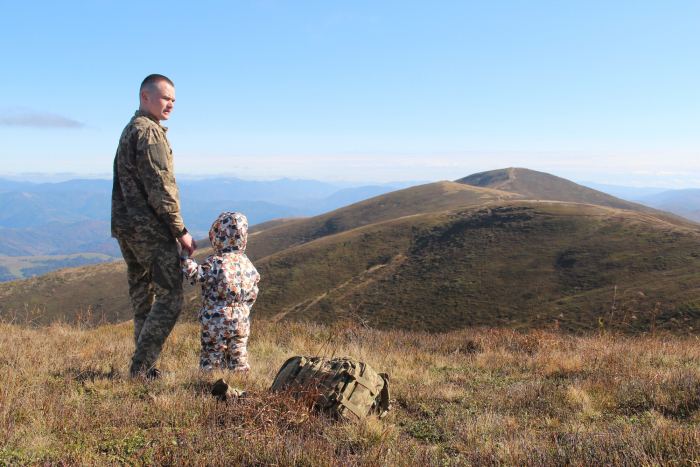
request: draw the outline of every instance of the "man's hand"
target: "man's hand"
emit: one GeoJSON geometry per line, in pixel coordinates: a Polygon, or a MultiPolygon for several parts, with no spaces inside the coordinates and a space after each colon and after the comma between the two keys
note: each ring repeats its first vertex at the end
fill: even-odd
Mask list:
{"type": "Polygon", "coordinates": [[[183,253],[187,252],[188,255],[192,255],[197,247],[196,241],[192,237],[189,233],[187,233],[178,239],[179,243],[182,245],[183,253]]]}

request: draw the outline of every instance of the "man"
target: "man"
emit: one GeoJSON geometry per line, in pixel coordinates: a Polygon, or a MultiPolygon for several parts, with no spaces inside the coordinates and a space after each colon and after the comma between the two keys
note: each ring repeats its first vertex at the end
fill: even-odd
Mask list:
{"type": "Polygon", "coordinates": [[[117,239],[126,263],[130,297],[134,311],[134,333],[135,349],[130,370],[130,375],[156,379],[161,373],[154,367],[165,341],[172,330],[183,308],[183,280],[177,244],[181,244],[183,252],[191,253],[198,247],[185,227],[180,214],[179,194],[174,176],[172,151],[166,136],[167,129],[159,121],[168,120],[174,106],[175,92],[173,83],[165,76],[154,74],[145,78],[140,87],[140,107],[122,133],[114,162],[111,235],[117,239]]]}

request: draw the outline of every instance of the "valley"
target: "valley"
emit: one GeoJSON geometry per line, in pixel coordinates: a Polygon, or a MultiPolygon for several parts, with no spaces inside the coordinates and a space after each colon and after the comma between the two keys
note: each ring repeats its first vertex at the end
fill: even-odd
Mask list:
{"type": "Polygon", "coordinates": [[[81,266],[113,261],[119,259],[108,255],[96,253],[85,253],[81,254],[61,255],[43,255],[14,257],[0,256],[0,282],[32,277],[50,272],[56,269],[81,266]]]}

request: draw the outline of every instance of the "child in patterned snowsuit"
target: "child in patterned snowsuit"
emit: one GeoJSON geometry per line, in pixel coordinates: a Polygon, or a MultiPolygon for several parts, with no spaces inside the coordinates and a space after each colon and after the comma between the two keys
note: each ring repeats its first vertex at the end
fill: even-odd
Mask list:
{"type": "Polygon", "coordinates": [[[192,285],[202,283],[202,307],[199,312],[199,318],[201,325],[201,338],[200,369],[226,368],[238,371],[249,371],[248,358],[246,346],[250,330],[249,317],[250,309],[257,298],[259,274],[244,252],[247,240],[247,218],[239,213],[226,212],[221,214],[211,227],[209,236],[214,252],[202,265],[198,266],[195,260],[186,256],[181,257],[181,262],[184,273],[192,285]]]}

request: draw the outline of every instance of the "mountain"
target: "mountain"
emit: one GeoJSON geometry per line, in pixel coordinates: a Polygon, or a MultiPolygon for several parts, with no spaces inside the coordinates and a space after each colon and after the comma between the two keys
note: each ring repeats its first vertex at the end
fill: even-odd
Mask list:
{"type": "Polygon", "coordinates": [[[90,220],[91,219],[106,222],[110,222],[111,196],[106,193],[87,191],[68,191],[52,190],[40,192],[9,192],[0,194],[0,226],[7,228],[22,228],[33,227],[55,221],[67,223],[90,220]]]}
{"type": "Polygon", "coordinates": [[[90,219],[71,223],[52,221],[23,229],[0,228],[0,255],[9,256],[52,255],[67,255],[77,253],[101,253],[116,257],[121,257],[121,253],[116,240],[110,237],[110,225],[106,222],[90,219]]]}
{"type": "Polygon", "coordinates": [[[16,181],[4,179],[0,178],[0,193],[4,193],[14,191],[22,191],[34,185],[33,183],[22,181],[16,181]]]}
{"type": "MultiPolygon", "coordinates": [[[[13,229],[0,235],[0,254],[15,256],[35,254],[56,254],[55,245],[47,242],[42,233],[32,229],[51,223],[60,223],[63,235],[68,238],[83,238],[88,233],[107,233],[101,238],[95,235],[90,241],[72,242],[68,252],[103,253],[120,256],[116,243],[110,239],[108,225],[110,221],[112,181],[101,179],[78,179],[55,183],[31,183],[0,179],[0,228],[13,229]],[[95,223],[86,233],[85,224],[91,220],[106,223],[97,228],[95,223]],[[75,251],[74,246],[84,245],[87,249],[75,251]]],[[[396,190],[394,186],[366,186],[345,188],[335,184],[309,180],[247,181],[233,178],[193,180],[184,179],[179,182],[182,214],[188,228],[195,237],[206,236],[213,220],[223,211],[238,211],[246,214],[253,225],[280,218],[313,216],[381,194],[396,190]]],[[[414,184],[419,182],[405,182],[402,184],[414,184]]]]}
{"type": "Polygon", "coordinates": [[[183,217],[190,226],[192,234],[196,237],[206,237],[212,222],[224,211],[235,211],[244,213],[248,217],[248,221],[251,226],[277,219],[284,218],[309,217],[334,210],[364,200],[396,190],[389,187],[369,186],[364,187],[343,189],[326,198],[318,199],[301,198],[296,200],[277,200],[278,204],[265,201],[245,200],[202,200],[191,197],[183,198],[181,204],[183,217]]]}
{"type": "Polygon", "coordinates": [[[121,256],[117,243],[110,235],[111,181],[101,180],[73,180],[69,182],[36,184],[0,180],[0,255],[11,256],[46,255],[66,255],[76,253],[101,253],[117,257],[121,256]]]}
{"type": "Polygon", "coordinates": [[[267,222],[276,219],[303,216],[304,210],[263,201],[239,200],[194,200],[189,198],[181,201],[182,215],[190,232],[195,238],[206,237],[213,222],[222,212],[231,211],[244,213],[248,217],[249,226],[267,222]]]}
{"type": "MultiPolygon", "coordinates": [[[[246,252],[253,262],[293,246],[362,226],[422,213],[439,212],[465,206],[481,205],[503,199],[518,198],[516,195],[486,188],[471,187],[450,182],[440,182],[393,192],[322,215],[290,222],[272,221],[268,229],[251,234],[246,252]]],[[[45,322],[58,316],[73,317],[77,308],[91,306],[96,313],[104,312],[110,319],[129,315],[125,267],[123,261],[61,270],[32,278],[0,284],[0,302],[13,309],[22,308],[26,302],[31,309],[47,309],[45,322]],[[101,292],[103,281],[109,282],[109,287],[101,292]]],[[[189,294],[186,302],[190,315],[198,304],[198,289],[188,287],[189,294]]],[[[200,262],[212,252],[207,239],[202,239],[195,256],[200,262]]]]}
{"type": "Polygon", "coordinates": [[[696,222],[700,222],[700,189],[677,189],[644,196],[637,199],[637,202],[653,208],[671,212],[696,222]]]}
{"type": "Polygon", "coordinates": [[[590,182],[580,182],[585,186],[631,201],[659,210],[673,213],[686,219],[696,222],[700,222],[700,189],[672,189],[647,187],[641,188],[619,186],[611,185],[597,184],[590,182]]]}
{"type": "Polygon", "coordinates": [[[112,262],[57,270],[31,278],[0,283],[0,300],[3,314],[12,313],[32,313],[34,317],[41,317],[40,322],[45,324],[58,319],[71,321],[77,314],[89,311],[96,315],[104,315],[111,321],[123,321],[133,318],[128,293],[128,286],[126,282],[126,268],[124,260],[112,262]]]}
{"type": "Polygon", "coordinates": [[[621,199],[550,174],[522,168],[507,168],[478,173],[457,180],[455,182],[472,186],[492,188],[507,192],[516,193],[524,199],[537,200],[550,200],[591,204],[622,209],[651,212],[659,215],[681,219],[681,217],[636,203],[621,199]]]}
{"type": "Polygon", "coordinates": [[[668,191],[668,188],[648,187],[634,187],[597,183],[585,181],[581,182],[578,182],[578,184],[616,197],[622,199],[630,201],[637,201],[648,195],[652,195],[668,191]]]}
{"type": "Polygon", "coordinates": [[[363,186],[361,187],[348,188],[338,191],[324,199],[322,205],[322,211],[318,213],[332,211],[355,203],[391,192],[396,190],[395,188],[386,186],[363,186]]]}
{"type": "Polygon", "coordinates": [[[331,322],[352,308],[372,327],[441,331],[477,325],[523,327],[556,325],[570,331],[593,330],[626,320],[622,331],[650,331],[654,320],[657,328],[690,333],[700,328],[700,226],[666,220],[644,212],[562,202],[509,201],[439,213],[430,213],[378,223],[317,240],[263,258],[255,264],[263,279],[255,314],[260,317],[331,322]],[[618,291],[616,314],[610,315],[616,286],[618,291]]]}
{"type": "Polygon", "coordinates": [[[445,211],[465,206],[474,206],[505,199],[518,199],[520,195],[487,188],[472,187],[451,182],[437,182],[396,191],[367,200],[324,214],[285,226],[269,229],[248,246],[248,255],[253,259],[263,258],[290,247],[312,241],[321,238],[379,222],[425,213],[445,211]]]}
{"type": "MultiPolygon", "coordinates": [[[[21,311],[33,312],[37,315],[43,315],[41,322],[48,323],[56,319],[70,320],[80,313],[90,310],[92,314],[103,315],[110,321],[128,320],[132,312],[128,294],[128,285],[126,279],[126,266],[123,260],[113,262],[61,269],[26,279],[16,280],[7,266],[0,266],[0,314],[21,311]]],[[[269,227],[280,226],[296,220],[292,219],[280,219],[267,222],[251,229],[251,240],[262,232],[266,223],[269,227]]],[[[213,252],[208,239],[201,239],[195,257],[200,262],[213,252]]],[[[190,311],[195,306],[198,288],[186,285],[187,296],[186,305],[190,311]]],[[[0,234],[6,230],[0,229],[0,234]]]]}
{"type": "MultiPolygon", "coordinates": [[[[248,230],[249,235],[256,234],[268,229],[282,225],[284,225],[306,219],[305,217],[293,217],[291,218],[280,218],[250,226],[248,230]]],[[[209,242],[208,238],[204,238],[202,242],[209,242]]]]}
{"type": "MultiPolygon", "coordinates": [[[[522,327],[556,326],[571,331],[602,329],[629,332],[661,330],[686,333],[700,330],[700,276],[695,275],[700,265],[700,226],[612,197],[546,174],[516,169],[509,172],[479,174],[452,182],[439,182],[391,192],[319,216],[268,222],[262,231],[251,230],[247,252],[262,275],[260,299],[253,309],[253,316],[279,320],[310,320],[331,323],[352,309],[370,326],[441,331],[475,325],[522,327]],[[637,208],[632,209],[588,204],[591,200],[637,208]],[[564,201],[544,199],[558,193],[564,201]],[[610,314],[614,299],[617,310],[610,314]]],[[[123,261],[56,271],[34,278],[0,284],[0,302],[10,308],[46,309],[46,321],[58,316],[71,317],[81,308],[104,314],[110,319],[124,319],[130,315],[123,261]]],[[[187,286],[185,316],[193,317],[200,303],[199,289],[187,286]]],[[[195,256],[201,261],[212,251],[203,239],[195,256]]]]}

